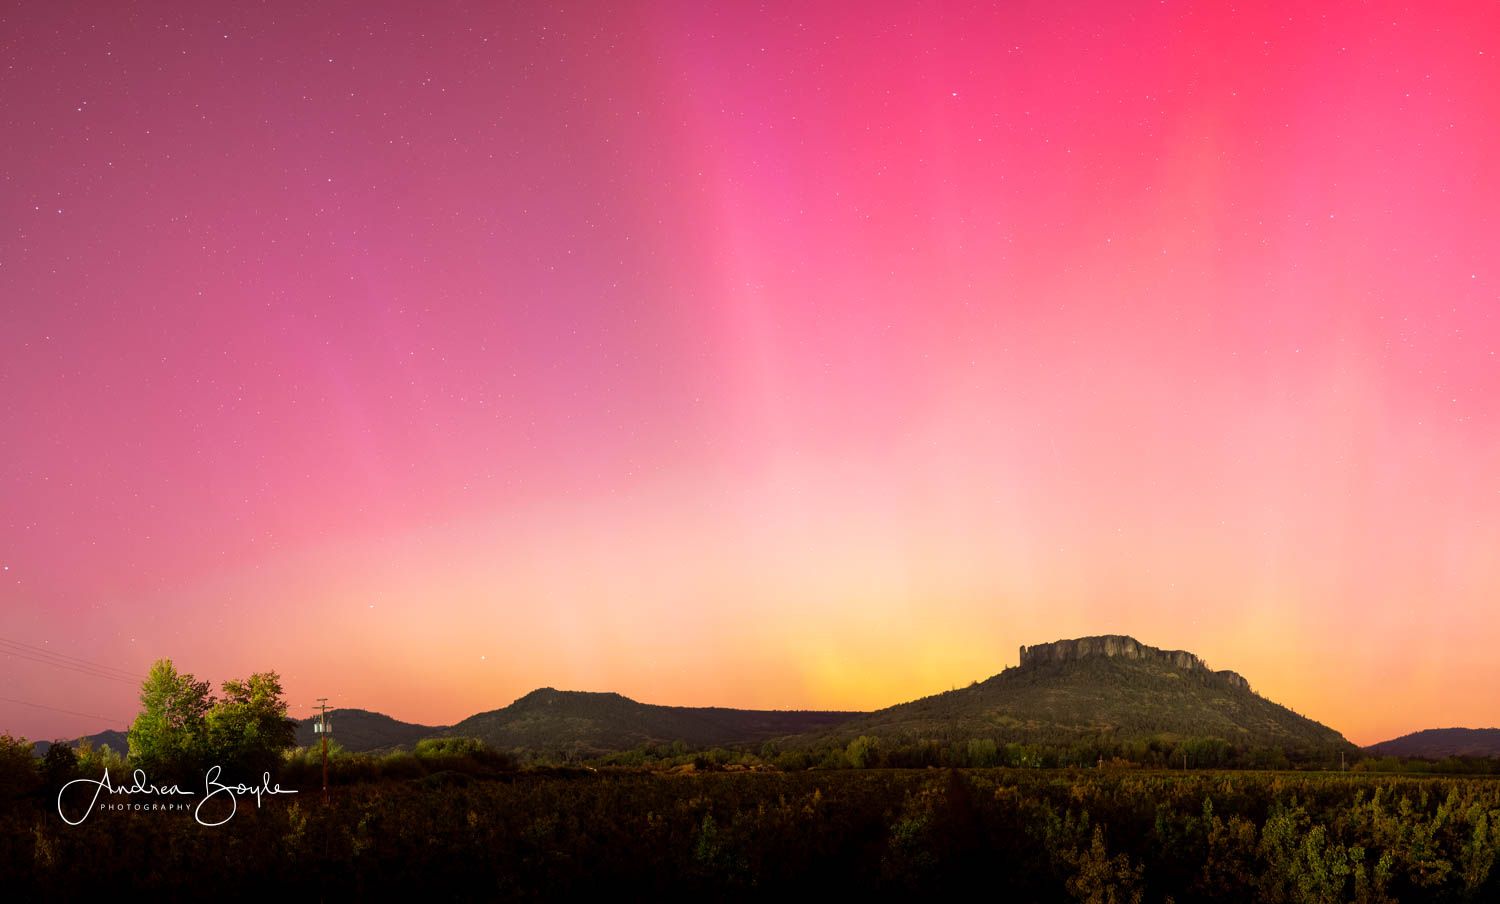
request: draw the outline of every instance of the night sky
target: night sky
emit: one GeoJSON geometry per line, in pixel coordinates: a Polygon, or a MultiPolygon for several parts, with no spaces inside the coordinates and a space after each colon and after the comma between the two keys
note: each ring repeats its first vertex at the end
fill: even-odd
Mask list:
{"type": "MultiPolygon", "coordinates": [[[[276,668],[300,717],[319,696],[418,722],[449,723],[542,686],[620,692],[649,703],[870,709],[959,686],[1016,663],[1018,644],[1121,632],[1242,672],[1259,692],[1367,743],[1431,726],[1500,724],[1500,221],[1500,7],[1493,3],[965,3],[516,5],[436,3],[5,3],[0,27],[0,638],[138,675],[161,655],[212,681],[276,668]]],[[[0,651],[0,729],[40,739],[124,726],[136,711],[134,685],[0,651]]]]}

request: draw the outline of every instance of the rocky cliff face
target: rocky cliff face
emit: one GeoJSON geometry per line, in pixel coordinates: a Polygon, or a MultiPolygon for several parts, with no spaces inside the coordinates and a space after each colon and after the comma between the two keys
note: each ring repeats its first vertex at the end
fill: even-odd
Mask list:
{"type": "Polygon", "coordinates": [[[1064,663],[1094,657],[1154,660],[1184,671],[1202,671],[1216,676],[1230,685],[1248,691],[1248,682],[1241,676],[1230,670],[1212,671],[1197,655],[1181,650],[1165,650],[1142,644],[1132,637],[1121,635],[1102,635],[1020,647],[1020,666],[1024,667],[1048,663],[1064,663]]]}

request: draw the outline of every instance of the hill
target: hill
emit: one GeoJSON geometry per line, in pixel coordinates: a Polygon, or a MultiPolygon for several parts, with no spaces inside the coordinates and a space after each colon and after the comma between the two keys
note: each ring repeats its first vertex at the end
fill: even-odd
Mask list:
{"type": "Polygon", "coordinates": [[[1019,665],[968,687],[893,706],[844,723],[820,740],[852,739],[860,734],[909,742],[930,739],[992,738],[998,742],[1054,746],[1080,743],[1219,738],[1239,748],[1302,751],[1356,750],[1340,733],[1255,694],[1242,676],[1230,671],[1213,671],[1195,654],[1149,647],[1128,636],[1111,635],[1070,640],[1021,648],[1019,665]]]}
{"type": "MultiPolygon", "coordinates": [[[[355,708],[331,709],[328,714],[334,729],[331,737],[350,752],[364,752],[411,746],[421,739],[442,733],[444,728],[404,722],[383,714],[355,708]]],[[[310,746],[319,742],[319,736],[312,728],[318,717],[309,717],[298,721],[296,741],[299,746],[310,746]]]]}
{"type": "Polygon", "coordinates": [[[615,693],[564,691],[543,687],[526,695],[504,708],[471,716],[448,729],[445,734],[478,737],[496,747],[571,752],[586,754],[628,749],[650,742],[669,743],[680,741],[692,748],[756,743],[775,738],[829,729],[861,714],[845,712],[744,710],[715,707],[699,708],[644,704],[615,693]]]}
{"type": "Polygon", "coordinates": [[[1364,749],[1375,754],[1385,756],[1403,756],[1440,759],[1452,756],[1465,757],[1500,757],[1500,728],[1445,728],[1423,730],[1394,739],[1372,745],[1364,749]]]}
{"type": "MultiPolygon", "coordinates": [[[[115,730],[105,730],[94,734],[71,740],[67,743],[75,748],[84,742],[90,743],[92,747],[97,748],[107,745],[115,752],[124,755],[128,752],[127,732],[115,730]]],[[[33,747],[34,755],[40,757],[45,755],[52,745],[50,741],[36,741],[33,747]]]]}

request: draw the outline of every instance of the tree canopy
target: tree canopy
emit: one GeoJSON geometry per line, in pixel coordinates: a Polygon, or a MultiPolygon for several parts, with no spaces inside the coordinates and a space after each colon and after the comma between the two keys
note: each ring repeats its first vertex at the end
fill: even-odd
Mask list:
{"type": "Polygon", "coordinates": [[[127,733],[131,763],[152,776],[171,777],[200,770],[207,756],[206,723],[208,713],[213,704],[209,682],[197,680],[192,674],[178,672],[170,659],[161,659],[154,663],[142,685],[140,694],[141,710],[127,733]]]}
{"type": "Polygon", "coordinates": [[[141,688],[141,710],[128,732],[131,765],[144,770],[151,779],[167,779],[200,772],[213,764],[221,766],[225,775],[250,779],[277,768],[282,750],[295,746],[295,721],[289,718],[279,676],[275,671],[251,674],[246,680],[232,679],[222,682],[222,697],[213,697],[209,682],[197,680],[193,674],[179,673],[169,658],[155,662],[141,688]]]}
{"type": "Polygon", "coordinates": [[[288,707],[283,698],[283,690],[277,672],[253,673],[247,680],[226,680],[222,686],[223,696],[210,709],[207,719],[209,748],[216,762],[230,775],[242,771],[253,777],[263,772],[273,772],[279,764],[282,750],[296,746],[296,721],[287,717],[288,707]]]}

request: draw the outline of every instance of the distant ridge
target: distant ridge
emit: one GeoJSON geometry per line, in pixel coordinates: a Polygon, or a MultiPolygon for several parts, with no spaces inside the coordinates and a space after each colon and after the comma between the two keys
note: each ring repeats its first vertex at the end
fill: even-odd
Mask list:
{"type": "MultiPolygon", "coordinates": [[[[119,730],[105,730],[98,733],[74,739],[66,743],[75,748],[86,742],[96,749],[107,745],[114,752],[124,756],[128,751],[127,733],[119,730]]],[[[45,755],[52,745],[50,741],[35,741],[33,748],[34,755],[40,757],[45,755]]]]}
{"type": "MultiPolygon", "coordinates": [[[[404,722],[383,714],[355,708],[341,708],[328,711],[328,715],[333,724],[332,740],[350,752],[367,752],[413,746],[418,740],[442,733],[443,727],[404,722]]],[[[319,743],[320,736],[315,733],[313,726],[317,720],[315,716],[298,720],[296,742],[300,747],[319,743]]]]}
{"type": "Polygon", "coordinates": [[[715,707],[686,707],[645,704],[612,692],[561,691],[549,687],[532,691],[504,708],[471,716],[448,729],[446,734],[478,737],[497,747],[568,751],[587,754],[628,749],[652,742],[669,744],[677,740],[693,748],[747,744],[833,727],[861,714],[848,712],[777,710],[744,710],[715,707]]]}
{"type": "Polygon", "coordinates": [[[1500,757],[1500,728],[1442,728],[1418,731],[1401,737],[1371,745],[1364,749],[1375,754],[1385,756],[1405,756],[1438,759],[1449,757],[1500,757]]]}

